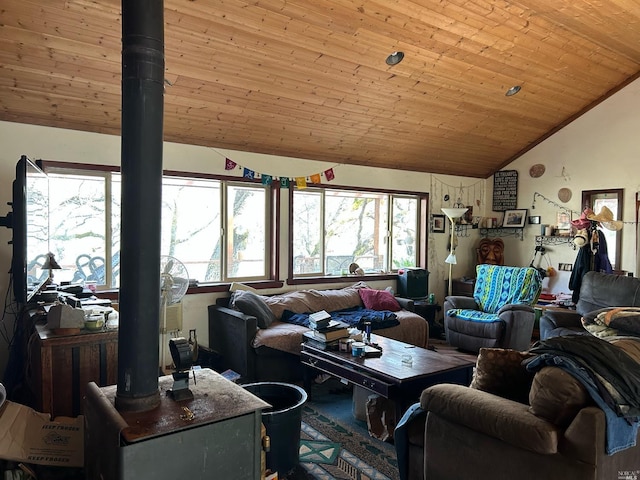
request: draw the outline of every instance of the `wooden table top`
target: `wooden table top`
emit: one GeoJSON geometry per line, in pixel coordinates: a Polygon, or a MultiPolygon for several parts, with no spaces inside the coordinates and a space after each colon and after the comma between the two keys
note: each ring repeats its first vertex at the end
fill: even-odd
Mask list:
{"type": "Polygon", "coordinates": [[[384,378],[393,383],[400,384],[417,380],[449,371],[464,368],[469,368],[475,366],[475,361],[468,359],[446,355],[381,336],[372,334],[372,341],[382,348],[383,354],[378,357],[367,358],[353,357],[351,352],[329,351],[319,349],[303,343],[303,350],[323,358],[339,363],[350,365],[362,371],[370,372],[375,376],[384,378]],[[412,355],[412,365],[403,364],[402,358],[406,355],[412,355]]]}

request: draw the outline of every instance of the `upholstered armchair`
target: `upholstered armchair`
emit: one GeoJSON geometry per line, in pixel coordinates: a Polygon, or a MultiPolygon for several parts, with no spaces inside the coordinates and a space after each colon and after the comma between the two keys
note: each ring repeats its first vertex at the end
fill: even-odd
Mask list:
{"type": "Polygon", "coordinates": [[[522,351],[529,348],[535,319],[535,312],[532,306],[536,303],[540,293],[542,280],[539,272],[533,267],[517,267],[481,264],[476,267],[476,280],[473,297],[451,296],[446,297],[444,305],[445,314],[444,321],[447,341],[453,346],[465,351],[476,352],[483,347],[508,348],[522,351]]]}

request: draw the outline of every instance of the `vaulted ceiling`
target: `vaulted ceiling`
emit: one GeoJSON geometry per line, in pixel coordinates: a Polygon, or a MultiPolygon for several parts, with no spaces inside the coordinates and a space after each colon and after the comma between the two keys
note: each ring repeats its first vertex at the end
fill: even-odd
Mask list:
{"type": "MultiPolygon", "coordinates": [[[[636,0],[451,0],[165,0],[165,61],[164,134],[167,141],[351,164],[485,178],[640,75],[640,2],[636,0]],[[393,52],[404,52],[404,60],[393,67],[384,61],[393,52]],[[513,85],[522,87],[518,95],[504,95],[513,85]]],[[[120,134],[121,94],[121,6],[117,0],[1,0],[0,11],[0,120],[112,134],[120,134]]]]}

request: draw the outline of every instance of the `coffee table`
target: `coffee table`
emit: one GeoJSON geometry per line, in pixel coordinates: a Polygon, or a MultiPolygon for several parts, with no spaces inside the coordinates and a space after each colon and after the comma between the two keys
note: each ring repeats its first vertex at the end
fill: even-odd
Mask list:
{"type": "Polygon", "coordinates": [[[372,334],[372,341],[382,347],[383,353],[380,357],[366,358],[355,357],[349,352],[323,350],[307,343],[302,344],[301,361],[305,366],[304,385],[306,392],[311,393],[311,387],[314,371],[320,371],[335,376],[348,383],[362,387],[395,402],[396,408],[396,418],[400,418],[406,407],[418,400],[422,391],[429,386],[442,383],[470,384],[475,362],[469,359],[446,355],[381,336],[372,334]],[[411,354],[412,365],[403,364],[402,357],[411,354]]]}

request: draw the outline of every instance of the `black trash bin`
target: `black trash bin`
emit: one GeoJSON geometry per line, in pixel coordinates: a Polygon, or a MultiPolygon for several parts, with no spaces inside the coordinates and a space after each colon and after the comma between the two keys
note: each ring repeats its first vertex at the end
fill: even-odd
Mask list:
{"type": "Polygon", "coordinates": [[[266,467],[282,476],[293,469],[299,463],[299,450],[302,408],[307,399],[307,394],[302,388],[292,384],[273,382],[260,382],[243,385],[246,390],[270,404],[272,408],[262,411],[262,420],[267,434],[270,438],[270,451],[266,453],[266,467]]]}

